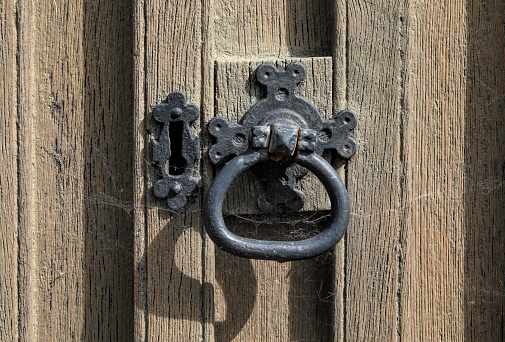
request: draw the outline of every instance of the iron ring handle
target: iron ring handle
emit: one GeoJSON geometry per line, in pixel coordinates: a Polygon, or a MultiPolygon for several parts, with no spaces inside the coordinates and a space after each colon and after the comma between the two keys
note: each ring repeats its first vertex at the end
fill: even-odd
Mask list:
{"type": "Polygon", "coordinates": [[[348,193],[341,179],[331,165],[323,158],[317,154],[300,152],[295,159],[296,163],[307,168],[319,178],[329,195],[331,202],[331,216],[324,230],[314,237],[299,241],[275,241],[257,240],[238,236],[229,231],[224,222],[222,211],[222,202],[230,185],[237,176],[257,163],[268,159],[267,153],[262,151],[251,151],[240,155],[229,161],[217,175],[208,192],[204,202],[203,215],[204,224],[210,237],[219,248],[237,256],[254,259],[285,261],[307,259],[318,255],[331,248],[341,239],[345,232],[349,221],[350,207],[348,193]]]}

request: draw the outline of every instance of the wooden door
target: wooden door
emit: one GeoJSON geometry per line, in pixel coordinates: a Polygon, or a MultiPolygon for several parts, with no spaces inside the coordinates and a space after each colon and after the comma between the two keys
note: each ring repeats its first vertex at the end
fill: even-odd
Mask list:
{"type": "MultiPolygon", "coordinates": [[[[86,1],[82,0],[2,1],[0,10],[0,341],[499,341],[504,340],[505,272],[505,127],[505,49],[504,2],[485,0],[446,1],[396,0],[202,0],[86,1]],[[218,169],[213,168],[204,154],[209,146],[206,123],[218,114],[235,121],[265,93],[251,76],[256,66],[267,61],[282,67],[291,60],[303,61],[310,72],[300,90],[327,118],[345,107],[356,112],[360,120],[355,133],[361,149],[349,162],[327,155],[345,181],[351,201],[351,221],[344,239],[331,251],[311,260],[283,263],[241,259],[219,251],[205,233],[201,220],[202,198],[218,169]],[[177,89],[201,108],[201,119],[194,127],[201,137],[202,151],[200,193],[187,207],[175,213],[152,195],[152,186],[160,174],[151,157],[151,140],[158,137],[160,127],[152,119],[152,108],[177,89]]],[[[279,229],[300,238],[323,223],[330,204],[313,176],[299,183],[309,197],[303,210],[287,219],[259,216],[253,203],[261,184],[247,173],[236,182],[224,207],[228,224],[238,226],[249,235],[279,234],[279,229]]]]}

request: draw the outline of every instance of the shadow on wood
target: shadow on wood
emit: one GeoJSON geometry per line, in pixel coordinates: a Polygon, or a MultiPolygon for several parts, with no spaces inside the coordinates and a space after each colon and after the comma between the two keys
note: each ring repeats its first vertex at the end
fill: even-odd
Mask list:
{"type": "MultiPolygon", "coordinates": [[[[82,2],[84,7],[82,48],[84,53],[83,60],[71,61],[82,66],[84,71],[84,82],[82,91],[84,112],[75,114],[82,117],[84,129],[82,142],[84,158],[84,197],[85,227],[74,227],[83,231],[84,259],[82,263],[84,274],[82,286],[83,296],[83,341],[132,341],[134,324],[133,281],[134,262],[133,257],[133,224],[132,215],[133,187],[133,118],[133,48],[132,3],[103,0],[95,2],[82,2]]],[[[68,22],[68,30],[77,29],[78,25],[68,22]]],[[[71,144],[75,142],[69,140],[60,144],[71,144]]],[[[69,75],[69,77],[82,77],[79,75],[69,75]]],[[[62,105],[77,106],[71,103],[62,105]]]]}
{"type": "Polygon", "coordinates": [[[470,0],[468,4],[467,65],[465,123],[465,170],[466,174],[465,191],[465,222],[466,230],[465,245],[466,253],[465,268],[465,339],[473,341],[504,341],[505,305],[505,117],[505,61],[503,55],[505,48],[505,29],[503,23],[503,16],[505,5],[504,1],[480,1],[470,0]]]}
{"type": "MultiPolygon", "coordinates": [[[[151,270],[150,273],[158,276],[148,279],[149,292],[147,308],[143,308],[149,314],[166,317],[175,320],[198,322],[203,322],[204,318],[202,303],[202,293],[214,293],[213,285],[208,283],[202,283],[202,275],[191,271],[192,265],[186,264],[188,251],[184,252],[184,238],[190,234],[194,236],[200,234],[197,227],[187,226],[180,226],[176,228],[172,227],[164,228],[147,247],[147,251],[144,257],[151,260],[144,260],[138,264],[156,265],[157,270],[151,270]]],[[[250,261],[246,259],[241,259],[229,266],[234,270],[238,269],[243,272],[239,278],[234,279],[233,287],[221,292],[227,308],[226,317],[223,322],[217,322],[215,326],[216,332],[222,331],[225,327],[230,340],[237,335],[249,319],[257,293],[257,280],[250,261]],[[227,324],[231,319],[234,323],[232,328],[227,324]]],[[[224,260],[222,252],[216,252],[217,263],[224,260]]],[[[159,216],[178,216],[167,212],[159,216]]],[[[217,277],[218,285],[223,282],[223,278],[217,277]]],[[[136,303],[142,307],[143,303],[136,303]]]]}

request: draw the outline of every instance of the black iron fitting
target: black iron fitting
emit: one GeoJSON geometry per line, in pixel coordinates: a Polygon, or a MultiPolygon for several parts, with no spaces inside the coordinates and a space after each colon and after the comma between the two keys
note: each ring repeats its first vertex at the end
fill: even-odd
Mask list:
{"type": "Polygon", "coordinates": [[[333,150],[343,158],[350,158],[357,150],[357,143],[349,134],[357,123],[357,117],[353,112],[346,110],[339,113],[331,120],[323,120],[315,107],[297,93],[297,85],[305,79],[306,69],[302,63],[292,62],[283,71],[270,64],[262,64],[256,71],[257,81],[267,87],[267,96],[250,108],[238,124],[231,124],[226,118],[216,117],[209,122],[209,133],[215,138],[215,142],[209,150],[209,159],[216,165],[226,164],[217,175],[207,194],[204,204],[203,217],[208,234],[219,248],[241,257],[282,261],[305,259],[315,256],[334,246],[341,238],[345,232],[350,216],[349,200],[344,184],[334,169],[321,155],[326,150],[333,150]],[[296,211],[303,207],[306,198],[301,190],[296,187],[296,181],[302,177],[310,170],[319,178],[325,187],[332,203],[331,216],[326,228],[316,236],[302,241],[269,241],[249,239],[235,235],[227,229],[222,216],[222,203],[228,188],[236,177],[247,169],[251,170],[264,180],[267,190],[256,200],[260,211],[267,212],[296,211]]]}
{"type": "Polygon", "coordinates": [[[317,131],[312,129],[304,129],[294,125],[275,124],[270,126],[254,126],[252,130],[252,147],[256,149],[266,149],[271,156],[271,159],[278,160],[278,156],[290,157],[295,155],[299,151],[315,151],[317,136],[317,131]]]}
{"type": "Polygon", "coordinates": [[[160,167],[162,178],[156,181],[153,187],[154,196],[165,199],[169,208],[173,210],[179,210],[185,206],[189,197],[193,196],[198,192],[200,147],[199,139],[189,127],[199,118],[200,112],[196,105],[187,103],[185,96],[179,92],[171,92],[165,102],[158,104],[153,110],[153,116],[155,120],[163,124],[161,136],[156,140],[152,140],[153,156],[154,162],[160,167]]]}
{"type": "Polygon", "coordinates": [[[357,117],[353,112],[346,110],[339,113],[331,120],[323,120],[316,107],[301,96],[297,90],[298,85],[306,79],[306,67],[301,62],[292,62],[283,71],[270,64],[264,64],[258,67],[256,74],[258,82],[267,87],[267,96],[249,109],[238,124],[232,124],[224,117],[215,117],[209,122],[208,131],[215,138],[215,142],[209,150],[209,158],[215,165],[222,165],[232,158],[249,150],[267,149],[270,159],[252,167],[252,171],[262,179],[266,179],[266,192],[257,199],[258,208],[265,213],[273,212],[294,211],[301,209],[305,201],[305,196],[301,190],[296,187],[296,182],[309,171],[305,168],[292,162],[298,151],[305,151],[321,155],[326,150],[335,151],[340,157],[348,159],[357,152],[357,144],[350,133],[357,123],[357,117]],[[294,138],[296,130],[299,136],[294,138]],[[280,191],[270,191],[274,188],[280,191]]]}

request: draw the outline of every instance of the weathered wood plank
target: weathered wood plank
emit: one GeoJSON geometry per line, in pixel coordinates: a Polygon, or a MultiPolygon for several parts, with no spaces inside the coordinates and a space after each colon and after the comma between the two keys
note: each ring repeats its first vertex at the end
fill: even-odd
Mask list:
{"type": "Polygon", "coordinates": [[[501,341],[505,340],[505,187],[505,118],[504,114],[505,102],[505,28],[503,24],[503,15],[505,11],[505,1],[477,1],[468,1],[467,14],[467,38],[466,89],[464,162],[466,174],[465,188],[465,250],[466,268],[464,289],[465,297],[465,339],[473,341],[501,341]]]}
{"type": "MultiPolygon", "coordinates": [[[[146,215],[146,249],[144,255],[147,267],[147,304],[145,308],[147,315],[147,340],[172,341],[196,341],[202,338],[203,330],[202,285],[202,241],[200,199],[196,200],[177,213],[168,211],[166,202],[155,198],[152,193],[152,186],[159,176],[159,171],[150,164],[149,143],[146,143],[143,166],[147,172],[145,185],[146,215]]],[[[201,107],[202,81],[202,3],[188,0],[159,1],[153,0],[144,2],[145,16],[145,99],[146,103],[144,124],[150,134],[143,135],[148,142],[157,135],[160,126],[152,120],[151,111],[154,106],[164,100],[169,93],[176,90],[184,92],[189,101],[201,107]]]]}
{"type": "Polygon", "coordinates": [[[13,1],[1,1],[0,6],[0,39],[1,43],[0,50],[0,204],[0,336],[0,341],[13,341],[18,339],[18,285],[17,279],[18,265],[18,213],[17,203],[18,197],[17,146],[17,64],[16,60],[17,46],[17,32],[15,22],[15,6],[13,1]]]}
{"type": "MultiPolygon", "coordinates": [[[[279,263],[272,261],[252,260],[235,257],[216,248],[216,281],[214,285],[216,307],[215,312],[215,337],[217,341],[332,341],[333,304],[332,279],[333,257],[330,252],[313,259],[302,261],[279,263]]],[[[228,227],[243,235],[253,238],[285,238],[293,233],[297,236],[303,232],[293,230],[293,220],[288,220],[287,224],[272,222],[251,223],[250,217],[244,220],[231,218],[226,220],[228,227]]],[[[305,214],[298,214],[299,223],[306,225],[308,220],[305,214]]]]}
{"type": "Polygon", "coordinates": [[[145,95],[145,24],[144,1],[133,1],[133,29],[134,33],[133,54],[134,60],[133,83],[133,128],[134,146],[133,185],[134,245],[134,338],[134,342],[147,342],[147,336],[147,261],[145,257],[146,249],[146,211],[145,188],[146,162],[148,155],[145,149],[145,138],[146,134],[145,127],[146,110],[145,95]]]}
{"type": "Polygon", "coordinates": [[[38,248],[36,240],[37,226],[36,177],[36,167],[34,134],[35,118],[37,111],[37,103],[35,95],[36,85],[35,71],[36,67],[33,43],[35,41],[34,28],[38,23],[34,18],[34,6],[31,0],[21,3],[17,2],[16,10],[18,25],[18,99],[18,184],[18,215],[19,219],[18,234],[19,249],[18,270],[18,302],[19,324],[18,328],[19,340],[25,342],[37,340],[38,324],[38,262],[37,258],[38,248]]]}
{"type": "MultiPolygon", "coordinates": [[[[344,263],[334,266],[328,259],[282,264],[259,261],[241,261],[216,249],[214,290],[216,298],[215,335],[217,340],[227,339],[240,340],[332,340],[333,292],[329,302],[317,297],[321,293],[313,288],[308,291],[307,284],[318,284],[330,293],[333,289],[332,282],[333,268],[342,273],[344,263]],[[235,263],[239,263],[239,270],[235,271],[235,263]],[[307,278],[297,275],[307,272],[307,278]]],[[[252,1],[240,2],[216,0],[215,13],[214,48],[217,55],[215,113],[210,110],[203,111],[206,122],[216,115],[229,115],[236,122],[252,104],[259,100],[260,91],[247,92],[254,78],[254,68],[262,62],[297,56],[331,56],[332,50],[334,4],[324,1],[272,1],[252,1]],[[226,92],[222,89],[228,89],[230,97],[226,100],[226,92]]],[[[320,109],[322,113],[331,116],[332,104],[332,71],[330,58],[314,58],[307,65],[315,70],[308,73],[309,84],[301,86],[310,91],[304,94],[311,101],[323,100],[321,96],[328,95],[320,109]]],[[[235,206],[224,210],[246,213],[256,212],[254,195],[237,210],[235,206]]],[[[328,209],[330,203],[315,202],[310,199],[304,210],[328,209]]],[[[342,285],[336,286],[340,289],[338,302],[342,304],[342,285]]],[[[326,192],[317,190],[305,192],[320,195],[326,192]]],[[[309,180],[308,184],[317,186],[317,180],[309,180]]],[[[249,190],[259,192],[261,188],[253,186],[249,190]]],[[[343,254],[339,245],[337,253],[343,254]]],[[[232,189],[227,198],[232,197],[232,189]]]]}
{"type": "MultiPolygon", "coordinates": [[[[304,63],[307,68],[307,78],[298,88],[300,94],[316,106],[324,119],[330,119],[332,115],[332,62],[330,57],[324,58],[291,59],[273,60],[235,61],[218,61],[216,67],[216,83],[215,87],[216,95],[215,102],[217,115],[225,117],[232,123],[238,123],[249,108],[265,96],[265,89],[255,80],[255,69],[264,62],[272,62],[280,68],[284,68],[289,63],[296,60],[304,63]]],[[[223,204],[223,214],[252,214],[257,213],[256,200],[265,190],[262,182],[251,172],[246,172],[238,178],[230,188],[223,204]]],[[[329,199],[323,186],[311,172],[298,183],[299,188],[306,194],[306,201],[302,211],[329,210],[331,205],[329,199]]]]}
{"type": "Polygon", "coordinates": [[[348,162],[347,181],[351,204],[351,218],[346,237],[345,336],[348,341],[396,341],[398,325],[397,285],[399,274],[399,211],[401,198],[400,185],[402,168],[400,151],[401,143],[402,81],[404,64],[402,57],[406,41],[401,32],[402,22],[406,10],[404,1],[365,1],[347,0],[347,106],[359,115],[357,138],[360,145],[359,152],[348,162]]]}
{"type": "MultiPolygon", "coordinates": [[[[83,336],[84,320],[84,302],[83,289],[84,285],[83,256],[85,252],[84,175],[84,163],[83,138],[84,134],[83,95],[84,74],[83,35],[83,0],[40,2],[34,6],[34,14],[31,19],[36,23],[35,39],[30,42],[33,46],[36,69],[35,79],[37,83],[36,104],[29,112],[34,118],[33,139],[36,171],[28,176],[36,180],[34,209],[37,214],[36,243],[38,274],[37,303],[30,304],[37,308],[38,318],[38,339],[43,341],[52,340],[69,340],[83,336]]],[[[32,25],[28,20],[22,25],[32,25]]]]}
{"type": "Polygon", "coordinates": [[[438,340],[449,341],[462,340],[464,331],[463,322],[464,254],[464,211],[463,204],[464,172],[465,48],[466,30],[464,2],[431,1],[412,3],[406,18],[409,43],[406,55],[409,63],[405,89],[406,116],[403,125],[403,141],[404,177],[402,199],[402,262],[400,315],[401,316],[401,340],[438,340]]]}
{"type": "Polygon", "coordinates": [[[332,2],[321,0],[308,1],[302,0],[287,1],[281,0],[268,1],[260,0],[248,0],[239,2],[232,0],[215,0],[215,51],[217,56],[250,57],[258,57],[321,56],[331,56],[331,50],[334,8],[332,2]]]}
{"type": "Polygon", "coordinates": [[[131,208],[131,136],[125,137],[124,132],[131,132],[131,94],[131,35],[128,30],[131,8],[106,0],[92,5],[77,1],[40,2],[33,6],[30,1],[19,4],[19,159],[19,261],[19,305],[23,308],[19,320],[20,339],[24,341],[72,340],[79,339],[107,341],[131,339],[133,315],[132,290],[132,252],[131,220],[128,212],[131,208]]]}
{"type": "MultiPolygon", "coordinates": [[[[333,64],[333,113],[337,113],[347,108],[347,26],[347,0],[334,0],[334,7],[333,44],[332,52],[333,64]]],[[[335,257],[333,286],[334,298],[333,330],[335,342],[341,342],[345,341],[345,309],[344,290],[346,285],[345,258],[346,236],[344,236],[340,242],[334,248],[335,257]]],[[[333,164],[336,169],[340,169],[339,174],[343,181],[347,183],[345,168],[334,162],[333,164]]],[[[343,163],[342,160],[337,162],[343,163]]]]}
{"type": "MultiPolygon", "coordinates": [[[[214,56],[214,30],[215,0],[203,0],[202,23],[202,77],[203,87],[202,92],[201,117],[204,124],[204,117],[214,117],[214,78],[215,69],[214,56]]],[[[213,285],[215,281],[215,257],[214,244],[206,232],[203,232],[202,240],[203,256],[203,276],[202,303],[203,319],[204,323],[203,328],[203,341],[210,342],[215,342],[214,316],[214,290],[213,285]]],[[[213,167],[211,162],[206,158],[209,145],[207,142],[209,138],[207,133],[203,124],[203,131],[200,136],[204,143],[202,147],[201,173],[202,179],[202,188],[205,194],[212,181],[213,173],[213,167]]]]}
{"type": "Polygon", "coordinates": [[[84,10],[84,46],[85,80],[83,90],[83,100],[84,122],[83,142],[85,195],[84,239],[85,247],[83,264],[84,272],[84,332],[83,341],[132,341],[134,305],[133,299],[133,224],[131,216],[132,204],[132,173],[133,122],[131,118],[132,108],[132,70],[133,66],[131,20],[132,10],[131,3],[111,0],[102,0],[93,2],[83,2],[84,10]]]}
{"type": "MultiPolygon", "coordinates": [[[[281,264],[273,262],[243,260],[216,249],[214,290],[216,307],[214,328],[216,340],[248,341],[253,340],[330,340],[332,332],[333,306],[332,280],[334,259],[327,254],[323,257],[307,261],[281,264]]],[[[232,61],[218,60],[216,70],[216,86],[215,113],[226,117],[232,122],[237,122],[248,109],[263,96],[263,91],[254,80],[254,71],[264,60],[232,61]]],[[[307,80],[300,88],[300,93],[317,106],[326,119],[331,117],[332,101],[332,62],[330,58],[301,59],[307,65],[307,80]]],[[[259,181],[251,185],[253,178],[246,175],[237,180],[235,189],[230,189],[224,213],[245,214],[255,213],[255,199],[261,192],[263,187],[259,181]]],[[[314,177],[301,182],[308,199],[305,210],[310,211],[329,208],[328,200],[323,201],[318,197],[326,193],[314,177]]],[[[269,233],[264,236],[275,237],[278,232],[264,227],[269,222],[259,222],[255,225],[242,222],[239,233],[243,233],[244,225],[252,227],[253,238],[261,238],[257,233],[266,229],[269,233]]],[[[311,213],[307,213],[306,217],[293,221],[300,231],[307,227],[311,213]]],[[[284,67],[293,59],[274,60],[279,67],[284,67]]],[[[255,221],[254,216],[244,221],[255,221]]]]}

